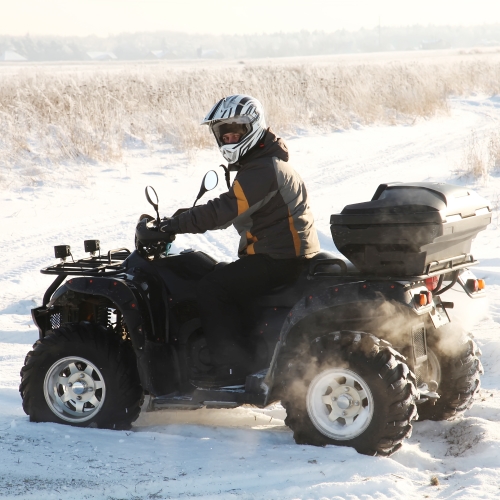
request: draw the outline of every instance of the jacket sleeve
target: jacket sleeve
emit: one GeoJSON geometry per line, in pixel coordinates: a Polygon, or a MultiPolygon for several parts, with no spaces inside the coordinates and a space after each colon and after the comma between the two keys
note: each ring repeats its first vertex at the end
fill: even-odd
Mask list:
{"type": "Polygon", "coordinates": [[[276,194],[278,189],[276,176],[271,157],[268,163],[247,169],[237,175],[229,191],[203,205],[191,208],[190,210],[179,215],[180,233],[202,233],[208,230],[227,228],[241,217],[247,217],[263,206],[276,194]]]}

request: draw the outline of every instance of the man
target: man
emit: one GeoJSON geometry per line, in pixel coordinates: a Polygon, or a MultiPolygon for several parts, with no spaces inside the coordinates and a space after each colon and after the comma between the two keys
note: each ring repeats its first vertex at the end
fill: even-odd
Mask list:
{"type": "Polygon", "coordinates": [[[229,170],[238,172],[228,192],[204,205],[197,206],[161,224],[161,231],[176,233],[202,233],[208,230],[221,229],[234,225],[241,236],[238,253],[239,259],[207,275],[199,282],[197,296],[204,330],[213,366],[209,372],[191,380],[195,385],[208,387],[244,383],[245,377],[252,369],[251,353],[244,347],[239,305],[276,287],[293,282],[303,268],[306,260],[319,252],[319,244],[303,181],[288,163],[289,154],[285,143],[266,127],[262,105],[257,99],[244,95],[233,95],[220,100],[209,112],[201,124],[207,124],[214,135],[223,156],[229,163],[229,170]]]}

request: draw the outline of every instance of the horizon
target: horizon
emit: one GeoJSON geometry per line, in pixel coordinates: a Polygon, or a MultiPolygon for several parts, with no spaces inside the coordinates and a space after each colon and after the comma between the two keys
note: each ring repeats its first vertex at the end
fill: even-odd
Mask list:
{"type": "Polygon", "coordinates": [[[334,30],[312,30],[304,29],[292,31],[279,31],[260,33],[236,33],[234,34],[228,33],[191,32],[168,29],[149,31],[124,31],[105,35],[89,34],[84,35],[46,34],[41,34],[29,32],[17,35],[5,34],[0,33],[0,37],[28,37],[41,38],[45,37],[54,38],[88,38],[93,37],[105,39],[122,36],[170,34],[175,35],[184,35],[196,37],[211,36],[227,37],[236,36],[262,36],[285,35],[290,35],[303,32],[312,34],[316,32],[328,34],[343,31],[347,33],[356,33],[362,30],[370,31],[379,28],[383,29],[392,28],[420,28],[425,29],[434,28],[438,29],[445,28],[466,28],[489,27],[500,26],[500,21],[495,22],[464,25],[434,24],[421,24],[417,23],[405,25],[386,25],[374,26],[370,28],[362,27],[355,29],[350,29],[338,28],[334,30]]]}

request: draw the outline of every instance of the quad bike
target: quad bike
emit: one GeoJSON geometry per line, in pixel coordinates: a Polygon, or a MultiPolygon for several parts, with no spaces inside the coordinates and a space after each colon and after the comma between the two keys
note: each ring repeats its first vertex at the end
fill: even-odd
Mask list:
{"type": "MultiPolygon", "coordinates": [[[[143,217],[136,228],[136,250],[114,249],[101,256],[99,240],[84,241],[89,257],[70,262],[65,260],[71,255],[69,245],[55,247],[59,263],[45,268],[40,272],[57,276],[44,295],[42,306],[32,309],[32,316],[41,336],[27,356],[21,374],[20,390],[24,410],[33,422],[55,422],[85,427],[128,429],[138,417],[146,393],[150,396],[148,411],[165,409],[234,408],[244,404],[264,407],[280,400],[287,413],[286,421],[298,444],[351,446],[363,454],[387,456],[399,449],[417,417],[437,420],[452,419],[470,407],[480,385],[480,351],[473,340],[448,318],[453,303],[442,299],[444,293],[455,285],[471,299],[485,297],[484,280],[478,280],[468,268],[477,263],[470,253],[471,240],[492,220],[488,202],[464,188],[439,183],[381,184],[370,202],[349,205],[331,217],[331,233],[337,248],[347,259],[322,252],[311,259],[294,285],[282,287],[241,306],[249,327],[245,333],[255,364],[255,371],[247,376],[245,385],[207,389],[194,386],[189,379],[210,369],[210,361],[195,298],[196,282],[222,265],[203,252],[187,249],[177,254],[169,254],[171,235],[159,232],[158,200],[153,188],[146,188],[146,195],[157,215],[143,217]]],[[[213,171],[206,175],[198,198],[218,183],[213,171]]]]}

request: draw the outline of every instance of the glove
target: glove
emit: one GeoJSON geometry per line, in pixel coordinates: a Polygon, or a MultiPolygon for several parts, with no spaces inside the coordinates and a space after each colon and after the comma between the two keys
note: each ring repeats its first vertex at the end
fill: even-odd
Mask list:
{"type": "Polygon", "coordinates": [[[179,220],[176,216],[171,218],[164,218],[160,223],[159,227],[159,231],[165,233],[170,233],[174,234],[179,232],[180,231],[180,227],[179,220]]]}

